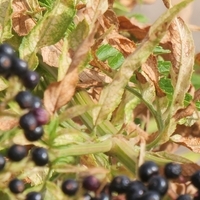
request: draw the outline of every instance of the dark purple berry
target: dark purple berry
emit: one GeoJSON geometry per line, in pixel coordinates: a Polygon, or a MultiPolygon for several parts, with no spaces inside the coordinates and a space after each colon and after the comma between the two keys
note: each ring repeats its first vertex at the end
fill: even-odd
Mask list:
{"type": "Polygon", "coordinates": [[[32,152],[32,159],[34,163],[38,166],[43,166],[47,164],[49,160],[48,154],[46,149],[41,147],[37,147],[33,149],[32,152]]]}
{"type": "Polygon", "coordinates": [[[12,70],[12,74],[16,75],[20,77],[28,71],[28,63],[25,61],[16,57],[14,57],[12,61],[12,65],[11,70],[12,70]]]}
{"type": "Polygon", "coordinates": [[[42,105],[42,103],[40,98],[36,96],[33,96],[33,102],[31,108],[32,106],[32,109],[40,108],[42,105]]]}
{"type": "Polygon", "coordinates": [[[151,161],[148,161],[144,163],[139,167],[139,176],[141,180],[141,181],[146,182],[154,175],[157,175],[159,172],[159,167],[156,165],[157,164],[151,161]]]}
{"type": "Polygon", "coordinates": [[[33,96],[31,92],[27,91],[21,91],[15,96],[15,100],[19,105],[22,109],[31,108],[33,104],[33,96]]]}
{"type": "Polygon", "coordinates": [[[5,44],[1,44],[0,47],[0,53],[2,53],[6,54],[10,56],[15,56],[15,52],[13,48],[8,44],[4,43],[5,44]]]}
{"type": "Polygon", "coordinates": [[[26,199],[24,200],[42,200],[43,199],[41,193],[37,192],[31,192],[26,195],[26,199]]]}
{"type": "Polygon", "coordinates": [[[72,179],[67,179],[69,180],[65,180],[62,184],[62,188],[61,186],[63,193],[64,193],[69,196],[74,196],[78,190],[79,187],[78,182],[72,179]]]}
{"type": "Polygon", "coordinates": [[[33,110],[33,114],[35,115],[38,125],[43,125],[47,124],[49,120],[49,116],[46,110],[40,107],[41,108],[37,108],[33,110]]]}
{"type": "Polygon", "coordinates": [[[110,192],[116,192],[120,194],[125,193],[130,182],[130,179],[126,176],[120,175],[122,176],[117,176],[113,178],[110,184],[110,192]]]}
{"type": "Polygon", "coordinates": [[[31,112],[29,112],[20,117],[19,123],[22,129],[23,128],[25,130],[36,130],[34,129],[38,126],[37,121],[35,115],[31,112]]]}
{"type": "Polygon", "coordinates": [[[84,189],[91,191],[96,191],[100,186],[100,182],[96,177],[91,175],[92,176],[88,176],[83,179],[83,181],[82,185],[84,189]]]}
{"type": "Polygon", "coordinates": [[[15,194],[22,193],[24,190],[25,189],[23,181],[20,180],[16,178],[12,180],[9,182],[9,188],[11,192],[15,194]]]}
{"type": "Polygon", "coordinates": [[[181,173],[182,169],[181,170],[181,165],[179,164],[173,163],[170,163],[166,164],[164,168],[164,172],[165,176],[169,179],[175,179],[179,177],[181,173]]]}
{"type": "Polygon", "coordinates": [[[200,170],[196,171],[191,177],[191,183],[198,189],[200,189],[200,170]]]}
{"type": "Polygon", "coordinates": [[[161,198],[159,194],[160,193],[158,193],[154,191],[148,191],[145,193],[139,198],[136,200],[161,200],[161,198]]]}
{"type": "Polygon", "coordinates": [[[159,175],[151,177],[148,183],[148,189],[151,190],[158,192],[161,196],[165,195],[168,189],[168,183],[167,179],[159,175]]]}
{"type": "Polygon", "coordinates": [[[34,130],[24,130],[24,134],[27,140],[30,141],[36,141],[40,139],[43,135],[44,131],[43,132],[43,127],[41,126],[36,127],[34,130]]]}
{"type": "Polygon", "coordinates": [[[0,54],[0,74],[3,75],[8,74],[10,71],[12,63],[11,59],[8,55],[1,53],[0,54]]]}
{"type": "Polygon", "coordinates": [[[22,75],[20,76],[22,77],[20,77],[25,87],[29,89],[34,89],[39,82],[40,78],[39,74],[38,73],[34,71],[28,70],[27,72],[22,75]]]}
{"type": "Polygon", "coordinates": [[[0,170],[3,170],[5,166],[6,162],[5,158],[0,154],[0,170]]]}
{"type": "Polygon", "coordinates": [[[144,194],[147,190],[146,186],[140,181],[136,180],[135,181],[131,181],[128,186],[126,190],[126,200],[130,200],[138,198],[144,194]]]}
{"type": "Polygon", "coordinates": [[[194,194],[193,200],[200,200],[200,191],[199,190],[195,193],[197,194],[194,194]]]}
{"type": "Polygon", "coordinates": [[[7,155],[9,159],[16,162],[21,161],[25,156],[26,158],[27,152],[27,151],[26,147],[22,145],[15,144],[11,146],[8,150],[7,155]]]}
{"type": "Polygon", "coordinates": [[[192,200],[191,196],[187,194],[183,194],[179,196],[178,197],[176,200],[192,200]]]}

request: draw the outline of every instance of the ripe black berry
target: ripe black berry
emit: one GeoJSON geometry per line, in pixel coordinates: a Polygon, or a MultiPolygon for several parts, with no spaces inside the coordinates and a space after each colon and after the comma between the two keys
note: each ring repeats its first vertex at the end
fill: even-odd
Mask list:
{"type": "Polygon", "coordinates": [[[166,193],[168,189],[168,183],[167,179],[159,175],[151,177],[148,183],[148,189],[151,190],[158,192],[161,196],[166,194],[166,193]]]}
{"type": "Polygon", "coordinates": [[[191,196],[187,194],[185,194],[178,196],[179,197],[175,200],[192,200],[191,196]]]}
{"type": "Polygon", "coordinates": [[[27,152],[27,151],[26,147],[21,145],[15,144],[11,146],[8,150],[7,155],[9,159],[16,162],[21,161],[25,156],[26,158],[27,152]]]}
{"type": "Polygon", "coordinates": [[[40,107],[41,108],[37,108],[33,110],[33,114],[35,115],[38,125],[43,125],[47,124],[49,120],[49,116],[46,110],[40,107]]]}
{"type": "Polygon", "coordinates": [[[34,163],[38,166],[43,166],[47,164],[49,160],[48,154],[46,149],[41,147],[37,147],[33,149],[32,152],[32,159],[34,163]]]}
{"type": "Polygon", "coordinates": [[[13,48],[9,45],[5,43],[3,44],[1,44],[0,47],[0,53],[2,53],[6,54],[10,56],[15,56],[15,52],[13,48]]]}
{"type": "Polygon", "coordinates": [[[200,170],[196,171],[191,177],[191,183],[198,189],[200,189],[200,170]]]}
{"type": "Polygon", "coordinates": [[[29,89],[34,89],[37,84],[39,83],[40,77],[38,73],[34,71],[28,70],[27,72],[22,75],[20,76],[22,77],[20,77],[25,87],[29,89]]]}
{"type": "Polygon", "coordinates": [[[26,195],[26,199],[24,200],[42,200],[42,196],[41,193],[37,192],[31,192],[26,195]]]}
{"type": "Polygon", "coordinates": [[[0,154],[0,170],[1,170],[5,167],[6,161],[4,157],[0,154]]]}
{"type": "Polygon", "coordinates": [[[100,184],[100,181],[94,176],[88,176],[84,178],[82,185],[84,189],[91,191],[95,191],[99,188],[100,184]]]}
{"type": "Polygon", "coordinates": [[[179,177],[181,173],[182,169],[181,170],[181,165],[179,164],[173,163],[170,163],[166,164],[164,168],[164,172],[165,176],[169,179],[175,179],[179,177]]]}
{"type": "Polygon", "coordinates": [[[23,60],[16,57],[15,56],[12,60],[12,68],[11,66],[12,74],[19,76],[20,77],[22,77],[20,76],[28,71],[28,63],[23,60]]]}
{"type": "Polygon", "coordinates": [[[11,59],[8,55],[1,53],[0,54],[0,74],[5,75],[3,74],[8,74],[10,71],[12,63],[11,59]]]}
{"type": "Polygon", "coordinates": [[[141,181],[146,182],[154,175],[157,175],[159,172],[159,168],[155,163],[151,161],[148,161],[144,163],[139,167],[139,176],[141,180],[141,181]]]}
{"type": "Polygon", "coordinates": [[[159,194],[157,192],[153,191],[148,191],[142,195],[138,200],[161,200],[161,198],[159,194]]]}
{"type": "Polygon", "coordinates": [[[41,126],[36,127],[34,130],[25,130],[24,133],[25,136],[28,141],[36,141],[40,139],[43,135],[44,131],[43,132],[43,127],[41,126]]]}
{"type": "Polygon", "coordinates": [[[23,181],[20,180],[16,178],[12,180],[9,182],[9,188],[11,192],[16,194],[21,193],[23,192],[25,188],[24,185],[23,181]]]}
{"type": "Polygon", "coordinates": [[[62,184],[62,191],[67,195],[71,196],[75,195],[78,190],[79,184],[78,186],[78,182],[72,179],[67,179],[69,180],[65,180],[62,184]]]}
{"type": "Polygon", "coordinates": [[[29,112],[20,117],[19,123],[22,129],[23,128],[25,130],[36,130],[34,129],[38,126],[37,121],[35,115],[31,112],[29,112]]]}
{"type": "Polygon", "coordinates": [[[112,192],[116,192],[120,194],[125,193],[128,186],[130,182],[130,179],[128,177],[121,175],[122,176],[118,176],[114,177],[110,184],[110,191],[112,192]]]}
{"type": "Polygon", "coordinates": [[[33,104],[33,96],[31,92],[27,91],[21,91],[15,96],[15,100],[19,105],[22,109],[31,108],[33,104]]]}
{"type": "Polygon", "coordinates": [[[42,105],[41,99],[39,97],[35,96],[33,96],[33,100],[32,107],[33,109],[40,108],[42,105]]]}
{"type": "Polygon", "coordinates": [[[138,198],[144,194],[147,190],[146,186],[140,181],[136,180],[135,181],[131,181],[128,186],[126,190],[126,200],[130,200],[138,198]]]}

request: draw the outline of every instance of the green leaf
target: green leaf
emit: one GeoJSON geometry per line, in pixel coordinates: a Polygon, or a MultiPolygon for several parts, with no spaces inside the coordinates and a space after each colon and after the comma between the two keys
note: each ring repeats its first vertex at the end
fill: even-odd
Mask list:
{"type": "Polygon", "coordinates": [[[170,61],[163,61],[159,60],[158,63],[158,70],[161,75],[167,76],[168,75],[170,71],[171,63],[170,61]]]}
{"type": "Polygon", "coordinates": [[[135,13],[131,16],[134,17],[138,22],[143,23],[147,23],[148,22],[148,18],[142,14],[136,13],[135,13]]]}
{"type": "Polygon", "coordinates": [[[187,107],[190,103],[192,99],[192,96],[188,93],[186,93],[184,101],[184,106],[187,107]]]}
{"type": "Polygon", "coordinates": [[[2,42],[12,37],[12,19],[11,17],[12,13],[12,9],[11,4],[12,4],[12,0],[1,0],[0,3],[0,43],[4,43],[2,42]]]}
{"type": "Polygon", "coordinates": [[[162,49],[164,48],[160,46],[156,46],[153,51],[153,53],[157,55],[162,54],[170,53],[171,51],[167,49],[162,49]]]}
{"type": "Polygon", "coordinates": [[[97,56],[99,60],[104,61],[108,61],[109,66],[113,69],[117,69],[121,66],[124,61],[124,57],[123,54],[113,47],[111,45],[107,44],[105,45],[100,46],[100,47],[97,51],[97,56]]]}
{"type": "Polygon", "coordinates": [[[192,83],[195,88],[195,89],[199,89],[200,87],[199,74],[195,73],[193,73],[191,80],[192,83]]]}
{"type": "Polygon", "coordinates": [[[171,83],[171,79],[163,77],[163,79],[162,77],[159,81],[159,85],[160,87],[163,91],[171,96],[172,96],[172,95],[174,91],[173,87],[171,83]]]}
{"type": "Polygon", "coordinates": [[[60,40],[64,35],[72,22],[73,18],[75,14],[74,1],[72,0],[64,1],[66,0],[56,0],[56,2],[55,2],[52,10],[46,13],[44,17],[39,21],[29,34],[28,36],[24,37],[21,44],[19,49],[20,55],[20,57],[28,62],[31,69],[33,69],[37,67],[38,63],[38,59],[36,55],[36,54],[41,47],[48,46],[54,44],[60,40]]]}
{"type": "Polygon", "coordinates": [[[158,44],[167,31],[170,24],[173,19],[178,13],[182,9],[193,0],[185,0],[166,11],[151,27],[147,36],[143,41],[138,47],[133,54],[130,55],[124,62],[120,69],[114,77],[112,82],[106,87],[102,91],[100,97],[99,103],[102,107],[94,109],[93,116],[93,124],[97,124],[106,119],[111,112],[113,112],[120,102],[126,86],[134,71],[138,69],[141,65],[141,64],[145,62],[154,49],[158,44]]]}
{"type": "Polygon", "coordinates": [[[38,0],[41,7],[45,7],[49,9],[51,9],[54,4],[55,0],[38,0]]]}

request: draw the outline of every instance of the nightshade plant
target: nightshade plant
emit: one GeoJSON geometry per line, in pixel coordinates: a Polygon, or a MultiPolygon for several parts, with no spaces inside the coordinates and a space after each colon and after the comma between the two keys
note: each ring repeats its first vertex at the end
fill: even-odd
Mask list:
{"type": "MultiPolygon", "coordinates": [[[[75,195],[74,199],[81,199],[83,195],[96,199],[107,199],[122,193],[121,198],[128,199],[136,198],[147,199],[151,197],[157,199],[175,199],[184,192],[178,189],[180,180],[187,188],[191,176],[195,186],[189,195],[194,195],[198,198],[200,194],[195,172],[200,169],[199,165],[183,156],[177,155],[170,151],[181,145],[191,150],[191,154],[200,153],[199,142],[199,85],[194,76],[191,82],[194,65],[195,52],[192,34],[186,23],[178,16],[179,12],[194,0],[184,0],[179,4],[172,6],[170,0],[162,0],[167,9],[152,26],[138,25],[131,20],[131,15],[118,1],[106,0],[87,1],[61,0],[28,0],[22,1],[0,0],[0,7],[0,148],[1,162],[0,181],[0,199],[30,199],[59,200],[66,199],[66,195],[75,195]],[[174,169],[177,165],[179,170],[177,174],[168,173],[165,179],[163,171],[164,167],[167,163],[172,163],[174,169]],[[156,168],[156,173],[148,173],[149,167],[143,169],[138,167],[146,161],[151,161],[156,168]],[[143,180],[142,169],[148,175],[147,180],[143,180]],[[21,151],[11,151],[13,147],[20,147],[21,151]],[[155,191],[154,182],[159,186],[160,191],[155,191]],[[149,183],[134,182],[139,178],[143,181],[149,183]],[[165,180],[169,177],[171,179],[169,183],[165,180]],[[140,193],[137,193],[135,188],[139,188],[140,193]],[[161,188],[163,182],[165,186],[161,188]]],[[[199,53],[195,58],[198,62],[199,53]]]]}

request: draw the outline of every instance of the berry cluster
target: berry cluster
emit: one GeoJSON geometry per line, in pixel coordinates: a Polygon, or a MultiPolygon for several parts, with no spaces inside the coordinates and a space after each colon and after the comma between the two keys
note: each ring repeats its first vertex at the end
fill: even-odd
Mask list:
{"type": "MultiPolygon", "coordinates": [[[[85,200],[104,200],[115,199],[116,195],[124,195],[125,198],[121,199],[132,200],[160,200],[165,198],[163,197],[167,194],[169,186],[169,180],[177,179],[181,174],[181,165],[174,163],[169,163],[165,165],[164,170],[164,177],[159,172],[159,167],[155,163],[151,161],[147,161],[140,166],[138,171],[138,175],[140,180],[130,180],[127,176],[121,175],[114,177],[111,182],[101,187],[102,185],[98,179],[94,176],[85,177],[81,183],[79,183],[75,180],[71,179],[68,179],[63,182],[61,187],[64,194],[71,196],[77,195],[80,188],[84,189],[83,198],[85,200]]],[[[176,200],[200,200],[200,170],[191,176],[191,182],[199,191],[193,198],[188,194],[184,194],[177,196],[176,200]]]]}
{"type": "MultiPolygon", "coordinates": [[[[12,76],[16,76],[19,78],[26,89],[25,91],[20,91],[15,97],[15,101],[17,102],[21,109],[25,109],[29,111],[20,117],[19,124],[22,129],[23,129],[25,138],[29,141],[33,142],[39,140],[43,135],[44,131],[42,125],[45,125],[48,121],[48,115],[45,109],[42,108],[42,103],[39,97],[33,95],[29,90],[35,88],[39,81],[40,77],[38,73],[34,71],[29,70],[27,62],[17,57],[14,50],[10,45],[6,44],[2,44],[0,47],[0,75],[1,75],[8,79],[12,76]]],[[[7,153],[7,157],[10,161],[14,162],[18,162],[25,158],[28,154],[27,148],[23,145],[18,144],[14,144],[8,148],[7,153]]],[[[34,162],[36,166],[44,166],[49,162],[48,153],[46,149],[41,147],[35,147],[30,151],[32,161],[34,162]]],[[[14,177],[9,183],[9,188],[11,192],[15,194],[22,193],[25,188],[24,182],[14,177]]],[[[37,192],[31,192],[26,195],[26,200],[42,200],[42,195],[37,192]]],[[[0,170],[3,170],[6,164],[5,158],[0,154],[0,170]]]]}

